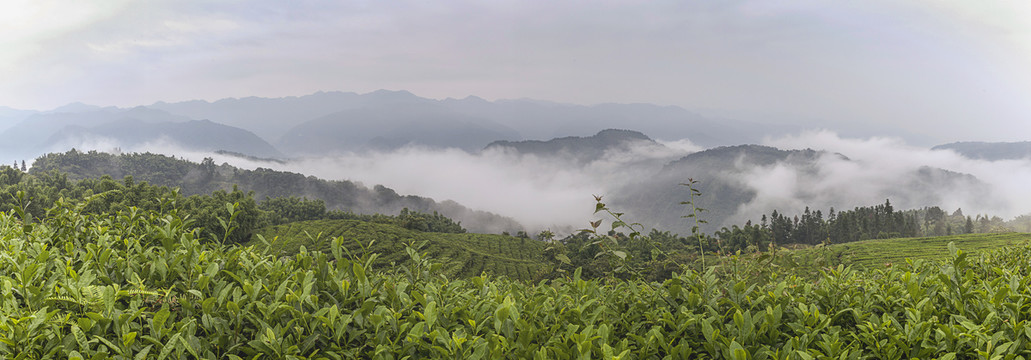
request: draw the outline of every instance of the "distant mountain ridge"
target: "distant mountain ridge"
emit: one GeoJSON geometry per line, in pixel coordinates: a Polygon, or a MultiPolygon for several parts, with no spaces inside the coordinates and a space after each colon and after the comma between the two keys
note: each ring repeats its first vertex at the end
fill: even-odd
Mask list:
{"type": "Polygon", "coordinates": [[[558,138],[544,141],[534,140],[512,141],[501,140],[490,143],[484,149],[485,151],[501,149],[509,149],[525,155],[529,154],[539,156],[565,156],[570,157],[582,164],[597,160],[610,151],[627,150],[632,146],[641,146],[664,147],[639,131],[612,129],[605,129],[592,136],[583,137],[573,136],[558,138]]]}
{"type": "Polygon", "coordinates": [[[362,95],[352,92],[317,92],[309,95],[274,98],[253,97],[221,99],[213,102],[198,100],[171,103],[161,102],[146,106],[151,108],[158,109],[199,119],[206,119],[250,130],[271,143],[275,143],[292,128],[305,122],[345,110],[387,105],[402,102],[419,102],[420,98],[406,91],[394,91],[381,90],[362,95]]]}
{"type": "Polygon", "coordinates": [[[280,158],[284,155],[272,146],[249,131],[205,120],[194,120],[183,122],[148,123],[135,119],[128,118],[92,127],[85,127],[73,125],[63,128],[49,138],[45,145],[48,148],[57,148],[59,144],[81,144],[93,141],[110,141],[124,147],[133,148],[148,144],[160,144],[177,146],[194,151],[207,151],[211,152],[224,151],[245,154],[257,157],[280,158]]]}
{"type": "Polygon", "coordinates": [[[931,150],[952,150],[967,158],[993,161],[1002,160],[1009,160],[1026,159],[1031,158],[1031,141],[1026,141],[1022,142],[958,142],[934,146],[931,150]]]}
{"type": "MultiPolygon", "coordinates": [[[[420,97],[407,91],[380,90],[364,94],[349,92],[320,92],[303,96],[275,98],[248,97],[206,101],[162,102],[131,108],[104,107],[75,103],[44,112],[8,112],[11,119],[25,118],[5,131],[13,140],[0,150],[12,154],[39,154],[52,151],[64,151],[68,148],[44,148],[85,129],[92,135],[136,143],[144,142],[125,133],[114,135],[110,123],[128,118],[148,123],[205,120],[251,132],[286,156],[323,155],[336,152],[389,151],[411,145],[435,148],[458,148],[475,153],[492,142],[576,136],[589,136],[605,129],[631,129],[660,140],[688,140],[704,147],[755,142],[766,136],[786,133],[791,128],[722,119],[711,119],[679,107],[647,104],[603,104],[586,106],[525,99],[489,101],[475,96],[437,100],[420,97]]],[[[253,144],[225,150],[261,157],[275,153],[266,146],[253,144]]],[[[244,138],[225,138],[230,141],[255,142],[244,138]]],[[[217,148],[209,143],[198,149],[217,148]]]]}
{"type": "Polygon", "coordinates": [[[279,144],[283,150],[295,154],[319,154],[375,150],[388,151],[412,145],[440,148],[452,147],[474,152],[491,142],[500,139],[514,139],[520,136],[515,130],[488,120],[456,112],[439,105],[428,104],[408,104],[404,106],[375,106],[341,111],[299,124],[282,136],[279,144]]]}
{"type": "MultiPolygon", "coordinates": [[[[326,146],[324,141],[314,141],[311,149],[304,149],[300,134],[348,137],[347,148],[402,146],[411,143],[439,146],[445,129],[457,129],[458,122],[467,125],[465,133],[479,136],[491,131],[500,133],[500,137],[486,141],[480,147],[497,140],[543,139],[570,136],[587,136],[604,129],[633,129],[662,140],[690,139],[694,143],[704,146],[730,145],[757,142],[765,136],[785,133],[793,128],[723,119],[711,119],[679,107],[648,104],[603,104],[586,106],[525,99],[488,101],[474,96],[458,99],[449,98],[441,100],[423,98],[406,91],[380,90],[365,94],[346,92],[323,92],[297,97],[224,99],[213,102],[193,101],[174,103],[154,103],[150,107],[201,119],[206,119],[250,130],[289,153],[295,151],[316,153],[326,146]],[[374,118],[395,126],[363,127],[356,129],[360,136],[342,130],[355,124],[355,118],[374,118]],[[435,108],[423,119],[411,116],[412,112],[435,108]]],[[[472,147],[480,138],[475,139],[452,147],[472,147]]]]}

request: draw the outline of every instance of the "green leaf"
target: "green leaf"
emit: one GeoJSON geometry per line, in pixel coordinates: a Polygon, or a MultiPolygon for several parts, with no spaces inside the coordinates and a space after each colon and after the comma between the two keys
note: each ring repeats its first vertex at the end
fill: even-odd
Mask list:
{"type": "Polygon", "coordinates": [[[137,336],[137,332],[131,332],[124,334],[122,337],[123,347],[129,348],[127,347],[129,347],[134,343],[137,336]]]}
{"type": "Polygon", "coordinates": [[[555,254],[555,259],[559,260],[562,263],[567,265],[571,265],[571,259],[567,256],[564,254],[557,254],[556,256],[555,254]]]}
{"type": "Polygon", "coordinates": [[[199,359],[201,358],[198,353],[196,349],[188,342],[186,338],[182,337],[180,337],[180,342],[185,349],[192,355],[193,355],[195,359],[199,359]]]}
{"type": "Polygon", "coordinates": [[[120,355],[124,355],[123,351],[122,351],[121,347],[120,347],[108,340],[100,336],[96,336],[93,338],[101,342],[111,349],[112,349],[120,355]]]}
{"type": "Polygon", "coordinates": [[[167,306],[163,306],[154,316],[153,321],[157,331],[163,332],[165,329],[165,325],[170,315],[170,312],[167,306]]]}
{"type": "Polygon", "coordinates": [[[424,312],[426,319],[427,329],[430,330],[434,325],[436,321],[437,317],[437,305],[435,301],[430,301],[426,307],[424,312]]]}
{"type": "Polygon", "coordinates": [[[750,359],[749,353],[736,341],[732,341],[730,345],[730,350],[732,359],[737,360],[746,360],[750,359]]]}
{"type": "Polygon", "coordinates": [[[175,333],[169,340],[169,341],[164,344],[158,356],[158,360],[163,360],[168,357],[171,353],[176,347],[176,346],[180,344],[180,339],[181,337],[179,333],[175,333]]]}
{"type": "Polygon", "coordinates": [[[359,264],[360,263],[355,262],[352,268],[354,274],[359,283],[367,283],[367,278],[366,276],[364,267],[359,264]]]}
{"type": "Polygon", "coordinates": [[[72,334],[73,334],[78,345],[80,350],[83,350],[89,352],[88,340],[86,336],[79,327],[78,325],[72,323],[71,328],[72,334]]]}

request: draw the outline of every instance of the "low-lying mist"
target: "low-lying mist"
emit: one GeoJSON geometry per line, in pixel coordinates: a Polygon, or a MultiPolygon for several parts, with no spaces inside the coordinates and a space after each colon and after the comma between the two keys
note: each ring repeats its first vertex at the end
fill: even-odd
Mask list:
{"type": "MultiPolygon", "coordinates": [[[[434,149],[412,146],[389,152],[353,153],[294,159],[281,163],[259,161],[206,152],[184,150],[170,143],[159,141],[121,150],[161,153],[198,161],[210,156],[218,164],[225,163],[247,169],[262,167],[311,175],[330,180],[352,180],[369,186],[381,184],[404,194],[430,197],[439,201],[452,200],[473,209],[487,211],[517,219],[531,234],[546,228],[563,235],[586,226],[588,221],[595,219],[593,195],[610,195],[634,186],[653,176],[670,162],[702,149],[686,141],[660,142],[663,146],[635,146],[626,151],[610,151],[598,160],[582,164],[562,155],[536,156],[495,149],[474,153],[453,149],[434,149]]],[[[756,194],[750,201],[738,205],[736,213],[725,219],[709,220],[718,224],[740,224],[776,210],[789,214],[799,213],[807,206],[815,210],[842,209],[879,204],[889,198],[898,210],[939,205],[948,212],[961,207],[966,214],[988,214],[1009,218],[1031,212],[1031,160],[988,161],[967,159],[949,150],[931,150],[907,145],[901,139],[887,138],[847,139],[829,131],[810,131],[795,135],[766,139],[763,144],[783,149],[812,149],[826,152],[805,170],[784,163],[738,169],[721,180],[747,187],[756,194]],[[944,173],[936,169],[973,176],[952,175],[962,181],[935,181],[944,173]]],[[[620,204],[610,204],[630,219],[649,227],[649,220],[635,216],[633,208],[619,208],[620,204]]],[[[76,148],[111,151],[115,144],[94,141],[76,148]]]]}
{"type": "Polygon", "coordinates": [[[816,209],[826,209],[832,206],[841,209],[874,204],[890,199],[897,209],[905,209],[937,205],[950,212],[962,208],[966,214],[986,214],[1008,218],[1031,213],[1031,159],[994,161],[968,159],[950,150],[933,150],[908,145],[900,139],[879,137],[864,139],[847,139],[829,131],[808,131],[796,135],[765,139],[764,145],[787,149],[810,148],[829,152],[820,157],[815,177],[797,177],[780,166],[753,169],[744,181],[759,192],[755,200],[743,206],[743,213],[754,209],[775,207],[779,209],[799,211],[807,205],[816,209]],[[928,177],[942,174],[937,169],[974,177],[952,176],[959,181],[943,182],[929,181],[928,177]],[[846,160],[834,154],[846,155],[846,160]],[[915,179],[914,174],[925,175],[915,179]]]}
{"type": "Polygon", "coordinates": [[[382,184],[404,194],[415,194],[441,200],[452,200],[474,209],[488,211],[514,218],[532,231],[546,229],[566,233],[586,227],[594,208],[593,194],[601,195],[618,186],[655,172],[667,162],[701,149],[685,141],[670,142],[666,147],[634,146],[628,151],[608,152],[601,159],[585,164],[579,164],[561,154],[554,156],[540,156],[520,154],[504,149],[491,149],[475,154],[456,149],[430,149],[414,146],[390,152],[376,152],[294,160],[279,169],[309,174],[328,179],[351,179],[368,185],[382,184]]]}

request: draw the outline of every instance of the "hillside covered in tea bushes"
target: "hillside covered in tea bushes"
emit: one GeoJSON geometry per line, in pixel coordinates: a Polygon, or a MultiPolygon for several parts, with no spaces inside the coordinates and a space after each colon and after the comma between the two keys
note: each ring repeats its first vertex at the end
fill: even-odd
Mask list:
{"type": "Polygon", "coordinates": [[[1031,301],[1031,249],[1025,245],[971,255],[950,245],[945,261],[910,261],[881,269],[825,268],[815,275],[799,276],[781,256],[736,256],[714,259],[713,266],[700,270],[685,267],[663,282],[612,278],[584,279],[579,270],[553,280],[530,283],[485,275],[455,279],[441,274],[444,265],[412,248],[405,249],[412,261],[390,269],[375,266],[379,253],[350,251],[343,236],[326,240],[327,252],[300,250],[292,256],[279,256],[266,249],[204,241],[176,211],[128,209],[107,213],[86,213],[87,202],[59,201],[33,220],[19,207],[0,215],[0,355],[13,358],[209,359],[274,358],[484,358],[763,359],[1026,358],[1031,355],[1028,305],[1031,301]]]}

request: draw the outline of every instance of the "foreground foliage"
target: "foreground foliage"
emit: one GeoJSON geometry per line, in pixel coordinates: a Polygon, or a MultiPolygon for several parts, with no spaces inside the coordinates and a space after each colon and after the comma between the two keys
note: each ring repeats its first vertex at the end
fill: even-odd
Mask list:
{"type": "Polygon", "coordinates": [[[761,262],[734,262],[702,272],[684,271],[661,283],[607,279],[585,280],[575,271],[570,277],[534,284],[484,276],[453,280],[436,274],[441,268],[410,247],[406,251],[413,261],[389,272],[374,270],[375,253],[346,253],[343,238],[331,239],[330,254],[300,248],[293,257],[279,257],[242,246],[223,246],[203,242],[175,212],[125,210],[115,215],[83,215],[77,207],[59,203],[34,225],[11,213],[0,215],[0,353],[7,358],[161,359],[170,358],[236,359],[241,358],[538,358],[890,359],[899,358],[1019,359],[1029,357],[1031,282],[1026,266],[1031,259],[1031,247],[1010,248],[973,258],[951,246],[947,263],[917,261],[875,271],[858,271],[844,266],[825,270],[816,280],[772,271],[761,262]]]}

